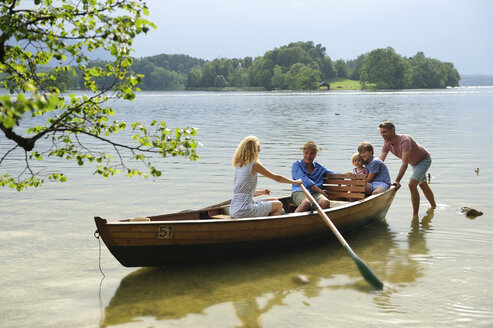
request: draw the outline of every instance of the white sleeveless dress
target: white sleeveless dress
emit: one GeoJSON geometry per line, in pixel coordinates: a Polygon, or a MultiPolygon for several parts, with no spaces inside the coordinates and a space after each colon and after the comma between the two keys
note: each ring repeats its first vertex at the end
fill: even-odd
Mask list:
{"type": "Polygon", "coordinates": [[[230,215],[235,218],[257,217],[262,216],[267,216],[272,209],[272,203],[264,200],[254,200],[253,195],[257,186],[257,174],[252,175],[252,170],[254,162],[242,167],[235,167],[233,195],[230,207],[230,215]]]}

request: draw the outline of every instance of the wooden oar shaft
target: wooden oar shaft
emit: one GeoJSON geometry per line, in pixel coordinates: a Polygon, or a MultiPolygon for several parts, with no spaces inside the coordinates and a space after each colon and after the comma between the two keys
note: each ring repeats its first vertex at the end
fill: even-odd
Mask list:
{"type": "Polygon", "coordinates": [[[343,246],[344,246],[348,245],[344,238],[343,237],[337,229],[333,223],[323,211],[321,207],[304,185],[300,185],[303,191],[309,200],[316,205],[317,211],[324,221],[329,227],[334,234],[343,246]]]}

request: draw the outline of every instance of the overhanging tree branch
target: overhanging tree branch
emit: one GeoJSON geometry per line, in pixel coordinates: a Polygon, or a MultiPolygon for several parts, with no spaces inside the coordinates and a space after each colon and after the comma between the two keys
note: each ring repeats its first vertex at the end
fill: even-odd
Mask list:
{"type": "Polygon", "coordinates": [[[142,0],[109,0],[74,2],[67,0],[36,0],[32,9],[16,9],[21,0],[6,0],[0,3],[0,87],[10,90],[12,95],[0,97],[0,131],[13,143],[4,150],[0,149],[0,186],[9,186],[18,190],[31,186],[40,186],[46,179],[66,181],[65,175],[61,172],[42,174],[33,170],[32,161],[44,161],[48,156],[75,161],[79,166],[89,162],[97,164],[96,173],[106,177],[117,174],[122,167],[128,175],[158,176],[162,173],[153,166],[154,156],[144,156],[150,154],[181,156],[194,160],[198,159],[196,149],[198,144],[194,139],[198,129],[184,128],[169,129],[164,122],[153,121],[148,127],[138,122],[131,123],[111,121],[111,116],[118,110],[107,106],[108,95],[127,100],[133,100],[142,76],[134,76],[129,70],[133,61],[129,56],[134,39],[137,35],[145,33],[155,25],[144,18],[149,13],[142,0]],[[60,72],[70,72],[83,77],[84,88],[88,92],[79,98],[72,95],[67,98],[61,95],[60,72]],[[83,50],[106,49],[113,57],[113,61],[101,65],[90,63],[83,50]],[[21,147],[24,153],[23,167],[9,165],[6,174],[2,174],[7,160],[18,160],[13,155],[21,147]],[[128,141],[115,140],[113,134],[131,127],[131,136],[128,141]],[[104,147],[95,151],[89,143],[85,143],[85,138],[96,140],[104,147]],[[142,163],[149,169],[147,173],[137,168],[131,168],[129,164],[142,163]],[[27,118],[43,119],[45,123],[37,124],[25,123],[27,118]],[[21,123],[29,125],[24,136],[19,131],[21,123]],[[59,63],[54,69],[42,69],[55,60],[59,63]],[[68,66],[67,58],[78,66],[68,66]],[[51,140],[50,144],[42,143],[41,139],[51,140]],[[112,162],[116,155],[117,163],[112,162]]]}

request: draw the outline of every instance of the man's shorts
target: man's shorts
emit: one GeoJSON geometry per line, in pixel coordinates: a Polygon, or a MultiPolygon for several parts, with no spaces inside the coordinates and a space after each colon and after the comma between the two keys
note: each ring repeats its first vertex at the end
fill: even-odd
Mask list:
{"type": "MultiPolygon", "coordinates": [[[[303,191],[297,191],[292,193],[292,199],[296,206],[299,206],[301,203],[306,197],[306,196],[303,191]]],[[[315,191],[309,190],[310,193],[314,198],[317,202],[322,198],[326,196],[323,195],[315,191]]]]}
{"type": "Polygon", "coordinates": [[[420,184],[426,181],[426,174],[431,165],[432,162],[431,157],[427,157],[429,158],[424,159],[419,162],[414,166],[411,166],[413,170],[412,174],[411,179],[417,180],[419,185],[420,184]]]}

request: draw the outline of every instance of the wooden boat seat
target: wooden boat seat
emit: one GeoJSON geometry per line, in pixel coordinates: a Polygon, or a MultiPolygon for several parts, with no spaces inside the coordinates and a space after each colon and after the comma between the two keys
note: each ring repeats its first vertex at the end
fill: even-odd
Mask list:
{"type": "Polygon", "coordinates": [[[329,197],[329,200],[356,201],[365,198],[366,175],[354,175],[350,173],[346,173],[344,174],[327,174],[324,178],[324,188],[329,197]]]}
{"type": "Polygon", "coordinates": [[[216,215],[212,215],[211,214],[210,219],[233,219],[230,215],[226,214],[217,214],[216,215]]]}
{"type": "MultiPolygon", "coordinates": [[[[337,207],[352,201],[356,201],[365,198],[365,194],[366,176],[362,175],[358,175],[354,177],[352,173],[345,173],[343,174],[327,174],[324,178],[324,188],[329,197],[330,203],[330,207],[337,207]]],[[[283,201],[285,211],[288,213],[293,213],[297,207],[290,198],[287,200],[283,201]]]]}

